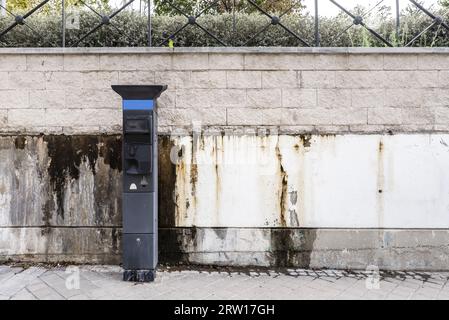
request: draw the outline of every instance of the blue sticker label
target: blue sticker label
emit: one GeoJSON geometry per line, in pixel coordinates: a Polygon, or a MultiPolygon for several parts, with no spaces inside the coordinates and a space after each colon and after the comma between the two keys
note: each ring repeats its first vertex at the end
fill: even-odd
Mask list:
{"type": "Polygon", "coordinates": [[[123,100],[123,110],[152,110],[154,106],[154,101],[152,100],[123,100]]]}

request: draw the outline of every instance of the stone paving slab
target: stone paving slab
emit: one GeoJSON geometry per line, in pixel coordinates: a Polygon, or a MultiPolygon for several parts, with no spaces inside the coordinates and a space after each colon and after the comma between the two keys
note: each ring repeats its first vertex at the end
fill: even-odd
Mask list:
{"type": "Polygon", "coordinates": [[[434,299],[449,300],[448,272],[380,272],[375,274],[364,272],[349,272],[338,270],[307,270],[303,269],[265,270],[195,270],[190,268],[174,270],[164,266],[158,271],[156,279],[153,283],[134,283],[121,281],[122,269],[117,266],[78,266],[53,268],[40,266],[26,268],[0,265],[0,300],[39,300],[128,299],[157,299],[192,300],[211,299],[218,300],[241,299],[251,299],[286,300],[295,299],[382,299],[388,300],[403,299],[434,299]]]}

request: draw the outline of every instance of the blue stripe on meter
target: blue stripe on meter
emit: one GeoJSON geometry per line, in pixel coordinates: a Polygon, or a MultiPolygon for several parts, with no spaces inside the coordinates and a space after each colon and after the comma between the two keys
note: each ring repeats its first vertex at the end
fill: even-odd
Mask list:
{"type": "Polygon", "coordinates": [[[152,110],[154,106],[154,101],[152,100],[123,100],[123,110],[152,110]]]}

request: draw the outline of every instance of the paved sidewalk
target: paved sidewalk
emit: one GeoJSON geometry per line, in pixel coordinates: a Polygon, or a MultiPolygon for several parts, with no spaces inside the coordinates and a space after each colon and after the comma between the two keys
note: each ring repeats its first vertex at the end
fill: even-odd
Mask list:
{"type": "Polygon", "coordinates": [[[162,268],[157,274],[157,278],[154,283],[137,284],[121,281],[122,271],[120,267],[112,266],[89,266],[50,268],[40,267],[25,268],[10,266],[0,266],[0,299],[155,299],[302,299],[449,299],[448,273],[379,272],[381,273],[351,272],[328,270],[314,271],[301,269],[244,271],[173,270],[168,268],[162,268]]]}

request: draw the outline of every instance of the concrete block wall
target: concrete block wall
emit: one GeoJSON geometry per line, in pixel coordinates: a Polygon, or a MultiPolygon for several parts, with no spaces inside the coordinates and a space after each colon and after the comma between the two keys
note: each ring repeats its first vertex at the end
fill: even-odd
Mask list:
{"type": "Polygon", "coordinates": [[[45,49],[17,50],[3,49],[0,53],[0,120],[2,132],[71,134],[80,133],[120,132],[120,99],[110,91],[110,84],[168,83],[169,90],[160,100],[160,132],[167,132],[175,127],[190,126],[194,120],[206,126],[275,126],[281,130],[354,133],[367,133],[391,130],[401,132],[420,131],[447,131],[449,114],[449,54],[443,49],[384,50],[380,49],[317,49],[311,50],[290,48],[272,49],[144,49],[123,49],[55,50],[45,49]]]}
{"type": "Polygon", "coordinates": [[[168,84],[168,89],[159,100],[160,237],[162,261],[213,264],[359,268],[374,264],[386,269],[447,269],[448,235],[447,213],[449,121],[449,49],[276,48],[81,48],[75,49],[0,49],[0,259],[120,263],[121,202],[120,179],[121,100],[109,87],[113,84],[168,84]],[[173,153],[179,155],[176,163],[171,162],[173,153]],[[424,249],[419,243],[430,243],[424,249]]]}

